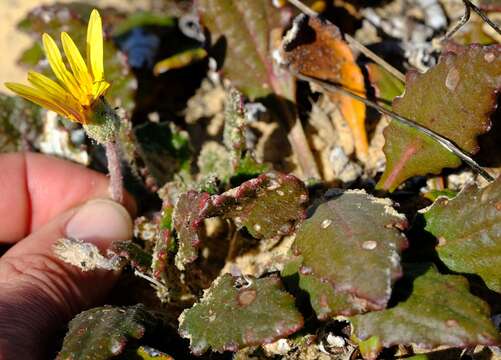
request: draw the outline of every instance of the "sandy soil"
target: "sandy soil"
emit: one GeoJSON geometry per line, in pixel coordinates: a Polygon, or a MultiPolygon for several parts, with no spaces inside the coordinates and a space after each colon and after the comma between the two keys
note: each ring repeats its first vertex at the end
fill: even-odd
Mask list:
{"type": "MultiPolygon", "coordinates": [[[[3,83],[7,81],[26,82],[26,69],[23,69],[16,64],[16,61],[24,49],[30,45],[30,38],[26,35],[16,30],[16,25],[31,8],[41,5],[54,3],[56,1],[24,0],[0,0],[0,13],[2,17],[0,24],[0,92],[8,92],[3,83]]],[[[129,10],[140,8],[147,1],[143,0],[135,0],[131,1],[121,0],[98,0],[94,1],[86,0],[79,0],[82,2],[86,2],[100,6],[114,6],[120,9],[129,10]]],[[[57,2],[70,2],[70,0],[60,0],[57,2]]]]}

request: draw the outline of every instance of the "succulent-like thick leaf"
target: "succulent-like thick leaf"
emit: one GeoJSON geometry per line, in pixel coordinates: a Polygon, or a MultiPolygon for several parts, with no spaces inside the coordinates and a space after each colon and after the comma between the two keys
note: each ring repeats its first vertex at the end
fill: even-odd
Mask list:
{"type": "Polygon", "coordinates": [[[117,241],[112,243],[111,251],[124,258],[128,260],[133,268],[137,269],[142,272],[147,272],[150,267],[152,262],[152,258],[151,254],[147,252],[141,247],[137,244],[131,241],[117,241]]]}
{"type": "Polygon", "coordinates": [[[251,151],[248,151],[246,135],[248,128],[244,99],[243,95],[234,88],[226,92],[224,114],[224,120],[223,143],[225,147],[218,143],[214,142],[208,142],[203,145],[198,161],[200,172],[203,176],[215,176],[225,184],[239,185],[244,181],[258,176],[270,169],[269,166],[258,162],[251,151]]]}
{"type": "Polygon", "coordinates": [[[199,234],[204,218],[200,214],[204,208],[209,197],[209,193],[200,193],[192,190],[180,195],[173,212],[173,223],[178,235],[178,249],[175,260],[176,267],[181,270],[185,270],[185,265],[194,261],[198,256],[198,248],[201,242],[199,234]]]}
{"type": "Polygon", "coordinates": [[[238,227],[246,227],[250,234],[258,239],[290,234],[294,229],[296,222],[304,218],[305,205],[308,200],[308,195],[305,185],[296,177],[275,172],[270,172],[245,182],[238,187],[220,195],[215,195],[209,198],[203,217],[220,216],[233,219],[238,227]]]}
{"type": "Polygon", "coordinates": [[[188,191],[180,196],[175,207],[173,218],[174,225],[179,237],[179,247],[176,256],[176,266],[182,271],[185,265],[197,259],[197,249],[200,244],[199,232],[204,219],[219,216],[229,219],[233,219],[238,227],[245,227],[252,236],[259,239],[291,234],[297,222],[304,218],[305,205],[308,200],[308,195],[305,185],[296,177],[275,172],[270,172],[248,181],[220,195],[211,196],[207,193],[188,191]]]}
{"type": "MultiPolygon", "coordinates": [[[[393,109],[396,113],[405,116],[455,142],[458,146],[467,152],[474,153],[478,151],[477,136],[487,131],[490,127],[489,116],[496,104],[496,93],[501,86],[501,46],[489,46],[472,45],[465,47],[456,47],[443,55],[437,65],[424,74],[409,72],[407,76],[405,95],[393,101],[393,109]]],[[[458,167],[461,162],[459,158],[425,135],[410,127],[392,121],[384,132],[386,141],[384,149],[387,160],[386,169],[377,187],[392,191],[401,183],[412,176],[430,173],[437,174],[445,167],[458,167]]]]}
{"type": "Polygon", "coordinates": [[[413,281],[412,292],[408,298],[390,309],[358,315],[351,318],[354,334],[358,339],[366,340],[372,337],[377,337],[382,346],[387,347],[398,344],[418,344],[425,347],[435,347],[441,345],[456,347],[464,347],[477,344],[488,345],[500,344],[500,336],[490,318],[490,308],[485,302],[469,293],[468,282],[464,277],[455,275],[441,275],[434,267],[430,267],[413,281]]]}
{"type": "MultiPolygon", "coordinates": [[[[161,286],[155,285],[157,295],[162,302],[175,301],[185,294],[189,292],[185,282],[181,280],[181,276],[179,269],[176,265],[176,259],[174,255],[176,252],[176,240],[173,230],[173,215],[174,207],[168,203],[164,203],[162,209],[161,216],[156,218],[157,222],[157,230],[155,236],[154,243],[151,266],[151,274],[153,278],[160,282],[161,286]]],[[[187,251],[196,251],[196,246],[190,246],[187,251]]],[[[178,255],[181,256],[185,250],[178,255]]]]}
{"type": "Polygon", "coordinates": [[[391,108],[390,103],[398,96],[402,95],[405,89],[405,84],[385,69],[379,65],[374,63],[370,63],[366,65],[366,66],[371,84],[375,89],[376,97],[381,100],[381,104],[387,108],[391,108]]]}
{"type": "Polygon", "coordinates": [[[246,141],[245,134],[246,124],[244,102],[243,95],[235,89],[230,89],[226,96],[225,110],[225,114],[224,118],[225,122],[224,126],[223,141],[231,156],[234,168],[236,167],[246,148],[246,141]]]}
{"type": "Polygon", "coordinates": [[[199,176],[202,177],[209,178],[214,177],[225,183],[228,182],[233,172],[232,160],[230,152],[225,147],[219,143],[214,141],[208,141],[203,144],[197,160],[197,164],[199,169],[199,176]]]}
{"type": "Polygon", "coordinates": [[[300,271],[304,274],[312,273],[318,278],[332,285],[336,291],[350,294],[353,306],[361,311],[385,309],[391,294],[393,282],[401,276],[400,252],[407,244],[406,237],[398,230],[407,227],[407,222],[404,216],[397,213],[388,199],[379,199],[371,196],[362,191],[346,191],[335,198],[310,209],[311,215],[301,226],[297,234],[294,246],[297,253],[303,257],[303,265],[300,271]]]}
{"type": "Polygon", "coordinates": [[[132,307],[122,308],[107,306],[90,309],[77,315],[69,324],[69,330],[65,337],[61,351],[58,355],[58,359],[65,360],[105,360],[123,353],[129,341],[134,339],[136,340],[142,338],[147,328],[157,326],[157,320],[140,304],[132,307]]]}
{"type": "Polygon", "coordinates": [[[155,244],[153,250],[151,268],[153,277],[158,280],[165,280],[168,276],[167,271],[169,254],[174,252],[176,246],[175,242],[175,238],[173,235],[173,214],[174,208],[172,205],[164,203],[160,220],[158,226],[157,235],[155,239],[155,244]]]}
{"type": "Polygon", "coordinates": [[[501,293],[501,177],[494,182],[481,190],[472,185],[466,188],[453,199],[439,198],[424,214],[426,221],[426,230],[432,233],[438,240],[437,251],[440,258],[450,269],[456,272],[475,274],[479,275],[490,289],[501,293]]]}
{"type": "Polygon", "coordinates": [[[273,61],[271,55],[271,46],[270,35],[272,30],[281,27],[279,10],[273,6],[271,1],[265,0],[242,1],[238,0],[199,0],[197,2],[202,22],[210,31],[213,45],[224,51],[224,56],[223,74],[230,79],[237,88],[252,99],[272,94],[275,76],[273,69],[273,61]]]}
{"type": "MultiPolygon", "coordinates": [[[[349,47],[342,38],[339,29],[334,25],[315,17],[308,17],[302,14],[295,19],[293,27],[284,38],[282,55],[287,63],[298,72],[305,75],[340,84],[361,95],[365,94],[364,78],[360,69],[356,63],[354,56],[349,47]]],[[[365,104],[359,101],[338,93],[330,93],[329,98],[338,105],[341,112],[352,131],[358,155],[366,155],[368,150],[368,144],[365,126],[365,104]]]]}
{"type": "Polygon", "coordinates": [[[234,351],[246,346],[269,343],[294,333],[303,326],[303,318],[294,305],[294,298],[283,290],[279,277],[273,276],[259,279],[249,278],[249,283],[239,285],[237,279],[228,274],[226,274],[215,280],[211,287],[205,292],[201,301],[183,312],[179,319],[179,331],[182,336],[190,339],[190,348],[194,354],[199,355],[211,348],[215,351],[234,351]]]}
{"type": "Polygon", "coordinates": [[[172,180],[175,174],[181,171],[188,172],[191,164],[191,149],[187,132],[177,129],[172,123],[158,123],[148,122],[133,128],[139,154],[145,163],[150,175],[154,177],[158,186],[162,186],[168,181],[172,180]]]}
{"type": "MultiPolygon", "coordinates": [[[[217,142],[210,141],[203,144],[197,163],[200,170],[200,173],[205,179],[216,178],[221,182],[221,186],[224,190],[225,185],[238,185],[246,180],[254,178],[270,170],[270,165],[259,163],[250,152],[245,152],[245,155],[240,154],[239,158],[235,157],[236,153],[234,150],[226,148],[217,142]]],[[[216,192],[208,191],[212,193],[218,193],[216,192]]]]}
{"type": "Polygon", "coordinates": [[[161,212],[154,214],[151,218],[141,217],[135,220],[134,234],[137,239],[144,242],[145,250],[132,242],[119,242],[119,245],[125,243],[126,247],[114,245],[112,250],[129,259],[131,266],[140,271],[136,275],[148,280],[151,286],[156,290],[156,294],[161,302],[173,302],[179,300],[179,298],[189,293],[188,289],[185,282],[181,280],[181,275],[178,268],[175,265],[175,257],[177,246],[173,228],[172,218],[174,206],[170,205],[170,200],[163,203],[161,212]]]}
{"type": "Polygon", "coordinates": [[[340,315],[348,316],[359,313],[360,309],[356,307],[356,302],[349,293],[336,291],[330,283],[322,281],[313,274],[302,274],[301,269],[302,258],[300,257],[287,263],[281,273],[282,278],[289,278],[297,275],[299,288],[307,292],[309,296],[309,300],[319,320],[326,320],[333,316],[340,315]]]}
{"type": "Polygon", "coordinates": [[[246,118],[246,111],[244,105],[244,97],[240,92],[233,88],[227,93],[225,106],[223,142],[230,154],[233,172],[230,182],[239,184],[244,180],[256,177],[269,170],[269,166],[258,162],[255,158],[253,153],[247,149],[247,143],[246,134],[249,130],[246,118]]]}

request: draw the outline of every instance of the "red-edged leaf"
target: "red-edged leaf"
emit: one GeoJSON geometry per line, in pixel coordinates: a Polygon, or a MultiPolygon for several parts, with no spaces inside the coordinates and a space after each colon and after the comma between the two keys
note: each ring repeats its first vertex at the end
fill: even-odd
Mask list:
{"type": "MultiPolygon", "coordinates": [[[[476,44],[465,47],[458,46],[443,55],[437,65],[424,74],[409,72],[407,77],[405,94],[393,102],[393,109],[396,113],[405,116],[453,141],[466,152],[473,153],[478,152],[477,136],[488,131],[491,125],[489,116],[496,106],[496,94],[501,86],[501,46],[483,47],[476,44]]],[[[386,142],[384,148],[387,160],[386,169],[377,188],[393,191],[400,183],[413,176],[431,173],[437,174],[447,167],[458,167],[461,163],[460,159],[423,133],[393,120],[384,132],[386,142]]]]}

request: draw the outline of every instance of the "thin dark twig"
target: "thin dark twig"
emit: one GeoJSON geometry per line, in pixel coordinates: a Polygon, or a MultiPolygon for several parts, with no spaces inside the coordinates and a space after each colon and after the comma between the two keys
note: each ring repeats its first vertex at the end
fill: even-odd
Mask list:
{"type": "Polygon", "coordinates": [[[501,30],[498,25],[491,20],[482,10],[475,5],[469,0],[464,0],[462,1],[467,2],[471,9],[478,14],[481,18],[499,34],[501,35],[501,30]]]}
{"type": "Polygon", "coordinates": [[[368,58],[372,60],[377,64],[384,68],[394,76],[401,81],[405,83],[405,75],[387,62],[368,48],[359,42],[354,38],[348,34],[345,34],[344,36],[348,43],[348,44],[357,49],[361,52],[368,58]]]}
{"type": "Polygon", "coordinates": [[[443,40],[447,40],[451,38],[459,29],[467,23],[470,18],[471,14],[471,9],[469,5],[466,0],[463,0],[463,1],[465,7],[465,11],[463,15],[456,25],[455,25],[453,29],[446,33],[446,34],[443,39],[443,40]]]}
{"type": "Polygon", "coordinates": [[[471,10],[478,14],[484,22],[485,22],[499,34],[501,35],[501,30],[498,25],[491,20],[487,16],[482,10],[475,5],[469,0],[462,0],[464,4],[465,8],[465,12],[459,21],[452,30],[447,33],[444,37],[444,41],[450,39],[459,29],[467,23],[470,18],[471,10]]]}
{"type": "Polygon", "coordinates": [[[289,69],[297,78],[306,81],[312,82],[320,86],[329,91],[336,91],[362,102],[368,106],[375,109],[381,113],[389,116],[401,123],[405,125],[413,128],[423,133],[437,142],[446,149],[459,157],[479,174],[487,180],[491,182],[495,180],[490,174],[473,160],[470,155],[461,149],[450,140],[431,130],[411,120],[383,107],[376,103],[346,88],[339,84],[321,80],[316,78],[304,75],[297,72],[292,69],[289,69]]]}
{"type": "Polygon", "coordinates": [[[288,0],[289,2],[299,10],[305,14],[312,17],[317,17],[318,15],[318,13],[313,10],[299,0],[288,0]]]}

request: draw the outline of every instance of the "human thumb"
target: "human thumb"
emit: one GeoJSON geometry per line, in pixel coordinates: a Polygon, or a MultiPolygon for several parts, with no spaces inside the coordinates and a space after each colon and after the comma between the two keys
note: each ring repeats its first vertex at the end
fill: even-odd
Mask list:
{"type": "Polygon", "coordinates": [[[53,244],[61,238],[71,238],[93,243],[102,251],[108,248],[113,241],[130,239],[132,235],[132,220],[126,209],[113,201],[105,199],[94,199],[77,208],[69,210],[61,214],[15,245],[0,258],[0,359],[21,358],[45,358],[45,345],[56,331],[77,313],[103,300],[113,285],[119,273],[102,270],[83,272],[76,267],[65,263],[53,254],[53,244]]]}

